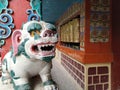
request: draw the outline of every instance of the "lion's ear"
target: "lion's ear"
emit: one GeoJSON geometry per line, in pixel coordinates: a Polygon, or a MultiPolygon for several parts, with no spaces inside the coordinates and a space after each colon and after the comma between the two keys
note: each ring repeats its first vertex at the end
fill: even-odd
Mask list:
{"type": "Polygon", "coordinates": [[[14,57],[18,52],[18,47],[20,43],[21,31],[22,30],[18,29],[14,31],[12,35],[12,40],[13,52],[14,57]]]}

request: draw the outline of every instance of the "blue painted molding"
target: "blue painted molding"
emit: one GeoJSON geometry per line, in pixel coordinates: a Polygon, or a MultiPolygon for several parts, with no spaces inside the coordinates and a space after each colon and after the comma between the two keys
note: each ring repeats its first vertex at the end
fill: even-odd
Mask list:
{"type": "Polygon", "coordinates": [[[8,8],[8,0],[0,0],[0,46],[1,48],[4,44],[5,46],[5,39],[7,39],[11,34],[13,27],[14,29],[13,19],[11,15],[12,15],[13,11],[12,9],[8,9],[7,6],[8,8]]]}
{"type": "MultiPolygon", "coordinates": [[[[11,9],[6,9],[5,12],[4,11],[1,15],[0,13],[0,43],[2,39],[2,41],[9,37],[11,34],[13,27],[14,29],[13,19],[11,15],[13,12],[13,10],[11,9]]],[[[0,45],[1,47],[1,42],[0,45]]],[[[2,45],[4,45],[3,43],[2,45]]],[[[4,42],[5,42],[6,41],[4,41],[4,42]]]]}
{"type": "Polygon", "coordinates": [[[6,9],[6,12],[1,14],[0,17],[0,39],[5,39],[9,37],[11,33],[11,29],[14,28],[14,24],[13,23],[12,24],[13,20],[11,16],[11,14],[14,12],[10,9],[6,9]]]}
{"type": "Polygon", "coordinates": [[[37,20],[35,21],[40,21],[40,16],[39,18],[38,14],[34,13],[35,12],[31,9],[29,9],[25,12],[28,14],[28,21],[37,20]]]}

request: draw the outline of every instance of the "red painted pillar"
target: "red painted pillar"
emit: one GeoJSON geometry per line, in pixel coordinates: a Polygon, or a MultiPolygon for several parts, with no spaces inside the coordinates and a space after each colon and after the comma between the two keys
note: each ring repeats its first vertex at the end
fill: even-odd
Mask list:
{"type": "MultiPolygon", "coordinates": [[[[8,8],[11,8],[13,11],[12,18],[13,16],[13,22],[15,26],[15,27],[12,31],[12,32],[16,29],[20,29],[23,23],[27,22],[27,15],[26,10],[32,8],[30,6],[30,2],[27,0],[9,0],[9,4],[8,8]]],[[[11,35],[10,37],[6,39],[6,43],[5,44],[2,48],[2,53],[1,54],[2,58],[3,58],[5,54],[9,51],[12,45],[11,44],[11,35]]]]}

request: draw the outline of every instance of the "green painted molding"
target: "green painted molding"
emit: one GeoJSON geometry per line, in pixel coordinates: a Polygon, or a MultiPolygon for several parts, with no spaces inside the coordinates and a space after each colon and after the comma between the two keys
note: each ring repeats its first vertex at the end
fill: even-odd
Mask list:
{"type": "Polygon", "coordinates": [[[33,11],[34,9],[39,16],[40,16],[40,21],[42,18],[42,5],[41,7],[42,3],[42,0],[30,0],[30,5],[32,8],[33,11]]]}
{"type": "Polygon", "coordinates": [[[8,5],[8,0],[0,0],[0,13],[2,13],[3,9],[6,9],[8,5]]]}

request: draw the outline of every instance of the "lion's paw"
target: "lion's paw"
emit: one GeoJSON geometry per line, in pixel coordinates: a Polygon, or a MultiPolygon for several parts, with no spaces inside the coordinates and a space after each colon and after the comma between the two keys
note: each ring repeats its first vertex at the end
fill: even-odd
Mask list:
{"type": "Polygon", "coordinates": [[[3,79],[2,77],[2,81],[3,85],[10,84],[12,83],[11,79],[3,79]]]}
{"type": "Polygon", "coordinates": [[[43,83],[44,87],[44,90],[58,90],[57,84],[51,79],[52,80],[49,80],[43,83]]]}
{"type": "Polygon", "coordinates": [[[48,86],[44,86],[44,90],[58,90],[57,86],[55,85],[46,85],[48,86]]]}

